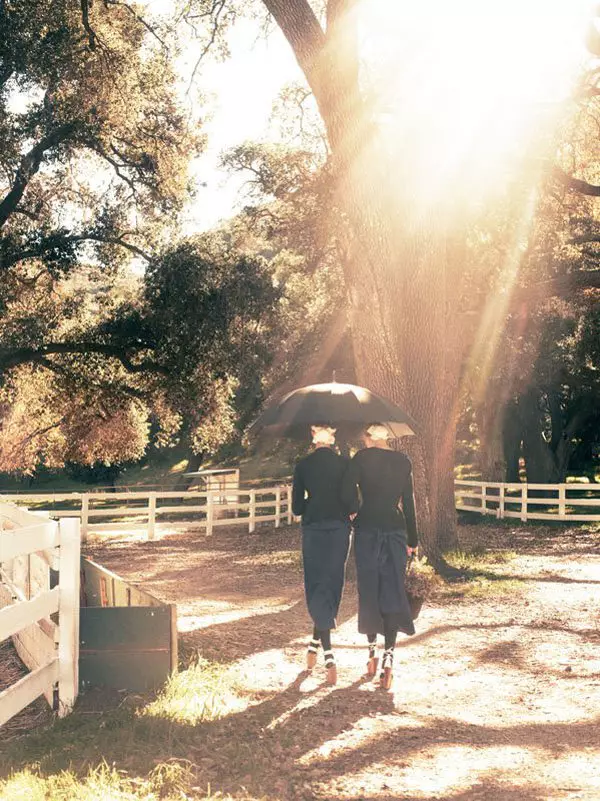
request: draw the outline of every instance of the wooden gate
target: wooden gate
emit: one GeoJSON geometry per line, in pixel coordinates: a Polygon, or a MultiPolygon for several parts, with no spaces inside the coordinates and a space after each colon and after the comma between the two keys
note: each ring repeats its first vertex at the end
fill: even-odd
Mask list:
{"type": "Polygon", "coordinates": [[[78,519],[66,518],[59,521],[51,520],[46,516],[29,512],[10,504],[0,503],[0,642],[11,638],[20,657],[31,672],[0,693],[0,726],[41,695],[45,696],[49,704],[62,716],[71,711],[78,692],[80,551],[80,523],[78,519]],[[58,573],[58,584],[51,589],[51,570],[58,573]]]}

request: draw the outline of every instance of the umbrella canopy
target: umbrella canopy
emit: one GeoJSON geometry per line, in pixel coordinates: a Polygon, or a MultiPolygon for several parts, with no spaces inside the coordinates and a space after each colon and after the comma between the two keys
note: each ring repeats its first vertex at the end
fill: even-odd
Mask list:
{"type": "Polygon", "coordinates": [[[416,423],[398,406],[365,388],[355,385],[332,382],[306,386],[292,391],[276,404],[266,409],[250,426],[249,434],[254,435],[263,431],[281,436],[290,436],[307,435],[309,425],[330,425],[343,430],[348,435],[352,433],[358,434],[360,430],[376,422],[385,425],[389,430],[392,437],[397,437],[416,434],[417,428],[416,423]]]}

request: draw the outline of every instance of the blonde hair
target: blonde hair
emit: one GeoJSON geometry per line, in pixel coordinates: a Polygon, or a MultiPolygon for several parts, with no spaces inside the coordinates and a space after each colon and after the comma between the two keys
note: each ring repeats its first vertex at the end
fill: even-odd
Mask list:
{"type": "Polygon", "coordinates": [[[313,425],[311,428],[312,441],[314,445],[323,445],[330,446],[335,444],[335,437],[336,429],[331,427],[313,425]]]}
{"type": "Polygon", "coordinates": [[[387,427],[383,425],[379,424],[373,424],[365,431],[371,439],[375,441],[387,441],[390,437],[390,433],[387,427]]]}

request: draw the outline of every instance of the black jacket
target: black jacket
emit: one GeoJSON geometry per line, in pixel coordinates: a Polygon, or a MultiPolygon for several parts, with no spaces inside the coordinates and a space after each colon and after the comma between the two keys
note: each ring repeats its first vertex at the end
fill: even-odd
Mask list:
{"type": "Polygon", "coordinates": [[[381,448],[374,447],[358,451],[350,462],[343,481],[342,500],[351,513],[358,512],[354,524],[368,528],[375,528],[384,531],[403,529],[407,532],[409,546],[416,547],[418,540],[411,463],[408,457],[403,453],[381,448]],[[361,503],[359,504],[356,487],[360,489],[361,503]],[[401,499],[402,510],[398,507],[401,499]]]}
{"type": "Polygon", "coordinates": [[[348,517],[348,510],[342,500],[341,494],[342,482],[349,460],[337,454],[328,447],[318,447],[310,454],[299,461],[294,471],[292,494],[292,510],[295,515],[301,516],[304,524],[320,522],[329,520],[346,521],[348,517]]]}

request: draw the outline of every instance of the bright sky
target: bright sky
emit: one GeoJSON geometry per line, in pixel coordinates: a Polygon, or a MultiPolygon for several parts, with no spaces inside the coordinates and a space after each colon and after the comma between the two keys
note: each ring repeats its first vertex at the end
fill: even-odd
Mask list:
{"type": "MultiPolygon", "coordinates": [[[[545,123],[542,116],[568,93],[578,64],[584,56],[583,38],[592,0],[505,0],[493,3],[487,0],[363,0],[359,7],[359,22],[364,38],[364,57],[386,63],[383,84],[385,114],[401,120],[392,129],[396,142],[411,137],[429,154],[435,150],[440,163],[430,166],[436,176],[455,168],[484,140],[488,151],[481,158],[489,161],[545,123]],[[406,125],[408,107],[412,123],[406,125]]],[[[208,60],[199,73],[197,85],[214,96],[209,104],[212,117],[202,128],[209,136],[208,150],[192,167],[199,186],[198,198],[186,221],[186,231],[207,229],[234,212],[241,179],[229,179],[216,168],[220,152],[247,139],[269,139],[269,115],[278,92],[287,83],[301,76],[287,42],[276,27],[266,42],[253,23],[247,20],[237,23],[230,36],[231,58],[220,64],[208,60]]],[[[181,61],[181,75],[188,81],[199,47],[193,41],[181,61]]],[[[149,0],[152,9],[163,11],[173,6],[171,0],[149,0]]]]}
{"type": "MultiPolygon", "coordinates": [[[[221,219],[231,216],[240,200],[239,193],[244,179],[237,177],[228,178],[224,172],[217,169],[220,152],[245,141],[269,138],[269,121],[274,101],[284,85],[299,78],[299,69],[290,48],[278,29],[267,39],[261,36],[253,23],[243,19],[230,33],[229,42],[232,57],[224,62],[207,61],[198,73],[197,82],[200,89],[209,95],[207,105],[210,116],[201,129],[209,135],[207,151],[194,163],[192,172],[198,183],[198,197],[186,220],[185,227],[187,231],[204,230],[212,227],[221,219]]],[[[188,52],[181,60],[182,74],[188,82],[197,57],[197,43],[191,43],[188,52]]]]}

